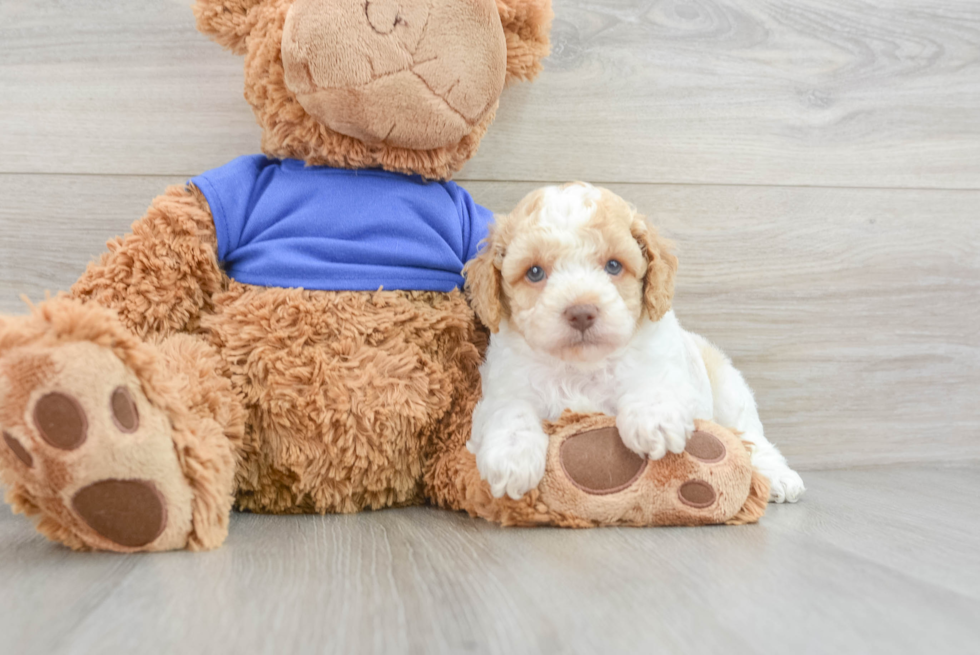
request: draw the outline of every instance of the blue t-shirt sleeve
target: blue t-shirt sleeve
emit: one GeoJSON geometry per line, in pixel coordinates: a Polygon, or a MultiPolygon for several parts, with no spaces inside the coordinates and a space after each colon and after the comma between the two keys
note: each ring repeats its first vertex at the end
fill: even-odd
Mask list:
{"type": "Polygon", "coordinates": [[[208,201],[215,225],[218,242],[218,261],[225,261],[230,253],[238,248],[248,216],[257,180],[262,170],[272,161],[261,155],[239,157],[225,165],[202,174],[190,180],[191,184],[198,188],[208,201]]]}
{"type": "Polygon", "coordinates": [[[492,211],[476,203],[467,191],[450,181],[460,215],[463,232],[463,244],[464,250],[462,260],[464,264],[477,255],[482,241],[487,237],[490,225],[493,221],[494,215],[492,211]]]}

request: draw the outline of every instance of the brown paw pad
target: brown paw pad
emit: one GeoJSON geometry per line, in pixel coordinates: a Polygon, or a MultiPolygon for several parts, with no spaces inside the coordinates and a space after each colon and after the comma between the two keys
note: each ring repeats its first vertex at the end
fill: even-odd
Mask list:
{"type": "Polygon", "coordinates": [[[720,461],[725,458],[727,451],[725,446],[719,438],[709,432],[699,430],[694,432],[688,441],[685,451],[694,458],[706,463],[715,463],[720,461]]]}
{"type": "Polygon", "coordinates": [[[66,394],[59,392],[51,392],[40,398],[35,406],[33,414],[36,428],[43,439],[53,447],[63,450],[73,450],[81,446],[87,438],[87,418],[78,401],[66,394]]]}
{"type": "Polygon", "coordinates": [[[627,488],[638,479],[646,467],[646,459],[630,451],[623,443],[615,426],[592,430],[571,436],[561,444],[559,456],[563,470],[572,483],[580,489],[594,495],[612,494],[627,488]]]}
{"type": "Polygon", "coordinates": [[[88,485],[77,492],[72,501],[73,508],[94,531],[103,537],[121,546],[135,548],[148,545],[160,536],[166,527],[167,517],[165,501],[153,483],[140,480],[105,480],[88,485]]]}
{"type": "Polygon", "coordinates": [[[33,467],[33,457],[19,441],[7,432],[3,430],[2,435],[3,439],[9,449],[13,452],[16,457],[28,467],[33,467]]]}
{"type": "Polygon", "coordinates": [[[678,491],[679,500],[686,505],[696,508],[705,508],[711,506],[715,502],[717,495],[712,486],[706,482],[698,480],[686,481],[681,485],[678,491]]]}
{"type": "Polygon", "coordinates": [[[110,406],[111,406],[113,422],[120,431],[126,433],[133,433],[139,428],[139,416],[136,404],[129,391],[126,387],[121,386],[115,389],[112,395],[110,406]]]}

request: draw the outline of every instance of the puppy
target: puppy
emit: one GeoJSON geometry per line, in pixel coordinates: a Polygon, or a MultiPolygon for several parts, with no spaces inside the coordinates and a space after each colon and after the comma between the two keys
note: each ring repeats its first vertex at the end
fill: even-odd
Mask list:
{"type": "Polygon", "coordinates": [[[710,419],[741,432],[744,440],[753,444],[752,464],[771,480],[771,502],[796,502],[805,490],[802,480],[764,435],[753,393],[728,358],[705,339],[682,329],[671,308],[677,262],[669,242],[661,238],[645,218],[612,192],[580,182],[531,192],[509,215],[499,216],[478,256],[465,267],[466,289],[475,312],[492,333],[486,360],[481,369],[484,395],[475,410],[468,449],[476,455],[478,469],[496,497],[518,498],[537,485],[544,475],[548,440],[540,425],[543,419],[555,420],[566,409],[615,415],[621,437],[628,449],[654,460],[669,452],[681,453],[694,429],[694,418],[710,419]]]}

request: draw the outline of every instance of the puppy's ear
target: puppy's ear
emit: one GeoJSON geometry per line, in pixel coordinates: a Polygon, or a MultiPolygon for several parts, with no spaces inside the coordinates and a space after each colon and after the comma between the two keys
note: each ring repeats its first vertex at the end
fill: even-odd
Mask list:
{"type": "Polygon", "coordinates": [[[549,36],[553,14],[550,0],[496,0],[501,22],[505,32],[507,48],[507,66],[506,83],[510,84],[518,80],[531,81],[541,70],[541,60],[549,54],[550,48],[549,36]]]}
{"type": "Polygon", "coordinates": [[[261,4],[263,0],[197,0],[193,7],[198,30],[235,54],[242,55],[246,54],[246,38],[254,26],[253,8],[261,4]]]}
{"type": "Polygon", "coordinates": [[[495,225],[491,225],[489,234],[484,241],[480,253],[466,264],[463,271],[465,278],[465,289],[471,305],[481,322],[495,334],[499,329],[499,325],[505,313],[502,296],[503,292],[502,274],[500,269],[503,253],[495,237],[495,225]]]}
{"type": "Polygon", "coordinates": [[[647,261],[647,268],[643,282],[644,309],[651,321],[658,321],[670,309],[674,292],[675,277],[678,261],[672,251],[674,243],[660,236],[646,218],[635,213],[630,231],[639,244],[647,261]]]}

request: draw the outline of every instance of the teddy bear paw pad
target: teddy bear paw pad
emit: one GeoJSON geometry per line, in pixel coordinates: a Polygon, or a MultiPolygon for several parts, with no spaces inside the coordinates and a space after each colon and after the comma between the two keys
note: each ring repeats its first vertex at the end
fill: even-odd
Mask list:
{"type": "Polygon", "coordinates": [[[725,457],[727,453],[727,449],[720,439],[709,432],[702,430],[697,430],[691,436],[686,446],[685,451],[692,457],[705,463],[716,463],[722,461],[725,457]]]}
{"type": "MultiPolygon", "coordinates": [[[[573,525],[699,525],[724,523],[740,516],[750,493],[753,473],[748,450],[735,434],[709,421],[697,421],[683,453],[670,453],[657,460],[645,458],[629,450],[621,439],[612,416],[566,412],[558,421],[545,423],[545,429],[551,438],[545,475],[538,487],[539,514],[550,513],[559,523],[573,525]]],[[[544,518],[535,517],[540,524],[544,518]]]]}
{"type": "Polygon", "coordinates": [[[43,514],[87,547],[102,550],[162,550],[183,546],[191,530],[193,493],[181,469],[173,442],[170,416],[145,396],[139,379],[111,350],[84,341],[52,347],[28,346],[4,354],[0,362],[0,420],[5,451],[0,463],[23,485],[43,514]]]}
{"type": "Polygon", "coordinates": [[[647,460],[628,449],[623,443],[615,426],[591,430],[573,435],[565,440],[560,446],[559,457],[563,470],[573,484],[587,493],[599,495],[616,493],[630,486],[642,473],[646,465],[647,460]]]}
{"type": "Polygon", "coordinates": [[[85,442],[87,435],[87,418],[78,401],[70,395],[59,392],[52,392],[46,394],[38,400],[33,413],[35,427],[40,435],[47,443],[55,448],[63,450],[73,450],[81,446],[85,442]]]}
{"type": "Polygon", "coordinates": [[[717,494],[712,486],[707,482],[700,480],[690,480],[682,484],[678,490],[678,496],[681,502],[688,506],[700,509],[712,506],[717,498],[717,494]]]}
{"type": "Polygon", "coordinates": [[[4,430],[2,436],[5,443],[10,450],[25,466],[29,468],[33,467],[33,457],[24,447],[21,442],[4,430]]]}
{"type": "Polygon", "coordinates": [[[167,522],[166,502],[153,483],[141,480],[103,480],[84,487],[73,496],[72,505],[77,514],[99,535],[119,545],[130,548],[138,548],[150,544],[163,533],[167,522]]]}

